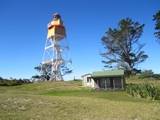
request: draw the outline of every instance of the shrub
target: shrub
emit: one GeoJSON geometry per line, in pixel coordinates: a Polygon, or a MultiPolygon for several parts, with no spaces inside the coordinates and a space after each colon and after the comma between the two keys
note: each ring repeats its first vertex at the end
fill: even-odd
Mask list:
{"type": "Polygon", "coordinates": [[[17,80],[15,79],[11,80],[5,79],[1,79],[0,82],[0,86],[13,86],[20,85],[24,84],[31,83],[28,79],[22,79],[24,80],[21,79],[17,80]]]}
{"type": "Polygon", "coordinates": [[[160,74],[153,74],[155,73],[151,70],[145,70],[141,72],[142,73],[138,75],[140,79],[143,79],[148,78],[153,79],[160,80],[160,74]]]}
{"type": "Polygon", "coordinates": [[[127,85],[126,89],[127,93],[128,93],[133,96],[135,97],[148,98],[154,100],[160,100],[160,88],[155,86],[152,84],[144,83],[146,84],[131,84],[127,85]]]}

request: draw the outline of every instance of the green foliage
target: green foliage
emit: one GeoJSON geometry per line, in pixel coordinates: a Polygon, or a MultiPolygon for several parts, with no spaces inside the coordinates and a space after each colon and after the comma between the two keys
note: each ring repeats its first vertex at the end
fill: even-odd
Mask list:
{"type": "Polygon", "coordinates": [[[154,84],[150,84],[144,83],[146,84],[131,84],[127,85],[126,89],[127,93],[128,93],[133,96],[135,97],[148,98],[154,100],[160,100],[160,88],[156,86],[152,85],[154,84]]]}
{"type": "MultiPolygon", "coordinates": [[[[54,75],[57,74],[56,71],[52,72],[52,65],[50,64],[41,64],[35,67],[33,68],[40,73],[40,75],[36,75],[32,76],[33,79],[37,79],[41,81],[49,81],[53,73],[54,75]]],[[[61,64],[61,71],[63,77],[64,75],[72,73],[72,70],[68,68],[64,63],[62,66],[61,64]]]]}
{"type": "Polygon", "coordinates": [[[138,77],[138,78],[143,79],[149,78],[148,79],[160,80],[160,74],[140,74],[138,77]]]}
{"type": "Polygon", "coordinates": [[[31,77],[34,79],[38,79],[44,81],[42,80],[46,81],[44,80],[49,80],[51,75],[51,65],[49,64],[41,64],[33,68],[36,70],[40,73],[42,74],[40,75],[35,75],[31,77]]]}
{"type": "Polygon", "coordinates": [[[155,22],[155,31],[156,29],[155,33],[154,33],[156,38],[160,40],[160,10],[158,11],[157,12],[154,16],[153,14],[153,19],[155,22]]]}
{"type": "Polygon", "coordinates": [[[143,75],[149,76],[154,74],[155,73],[151,70],[145,70],[140,73],[143,75]]]}
{"type": "Polygon", "coordinates": [[[142,49],[144,46],[144,44],[140,44],[139,42],[139,38],[140,38],[143,32],[144,24],[141,24],[137,22],[135,22],[131,19],[129,18],[124,19],[120,20],[117,28],[110,28],[106,31],[104,36],[102,38],[102,42],[106,51],[106,52],[100,55],[106,59],[101,62],[105,63],[105,67],[111,68],[116,67],[122,68],[127,71],[126,72],[127,74],[131,74],[133,72],[137,71],[136,66],[140,63],[144,62],[148,57],[142,49]]]}
{"type": "Polygon", "coordinates": [[[3,79],[1,76],[0,81],[0,86],[13,86],[20,85],[24,84],[31,83],[31,81],[27,79],[13,79],[11,80],[7,79],[3,79]]]}
{"type": "Polygon", "coordinates": [[[141,72],[142,73],[138,75],[138,78],[143,79],[147,79],[145,78],[151,79],[160,80],[160,74],[153,74],[155,73],[151,70],[145,70],[141,72]]]}

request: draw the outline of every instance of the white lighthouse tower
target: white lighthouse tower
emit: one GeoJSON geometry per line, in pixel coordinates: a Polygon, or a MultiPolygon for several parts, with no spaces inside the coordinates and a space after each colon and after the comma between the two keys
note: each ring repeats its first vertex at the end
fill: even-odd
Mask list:
{"type": "Polygon", "coordinates": [[[45,46],[42,63],[42,67],[41,67],[43,72],[48,72],[49,80],[52,81],[63,81],[63,75],[68,72],[68,73],[71,72],[71,71],[67,64],[70,64],[71,62],[71,60],[66,60],[66,58],[64,58],[65,54],[68,54],[64,52],[69,50],[69,46],[67,44],[63,45],[62,42],[66,40],[66,31],[62,20],[60,15],[57,13],[56,12],[53,16],[53,20],[48,24],[47,29],[48,27],[48,32],[45,46]]]}

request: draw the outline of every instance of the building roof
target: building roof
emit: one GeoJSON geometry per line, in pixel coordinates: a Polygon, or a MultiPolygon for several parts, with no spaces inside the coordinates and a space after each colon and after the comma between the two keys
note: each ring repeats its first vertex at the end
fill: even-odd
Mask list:
{"type": "Polygon", "coordinates": [[[90,73],[88,73],[81,76],[82,77],[89,76],[93,75],[90,73]]]}
{"type": "Polygon", "coordinates": [[[108,77],[119,76],[123,76],[124,74],[124,70],[107,70],[105,71],[96,71],[92,73],[92,77],[108,77]]]}

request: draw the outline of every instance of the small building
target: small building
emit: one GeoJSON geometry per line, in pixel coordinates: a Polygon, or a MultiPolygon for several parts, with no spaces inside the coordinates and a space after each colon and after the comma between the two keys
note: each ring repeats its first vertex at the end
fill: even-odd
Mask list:
{"type": "Polygon", "coordinates": [[[98,71],[94,72],[91,74],[86,74],[82,76],[82,82],[83,86],[89,87],[97,89],[99,88],[102,89],[124,89],[125,82],[124,75],[124,70],[109,70],[105,71],[98,71]]]}

